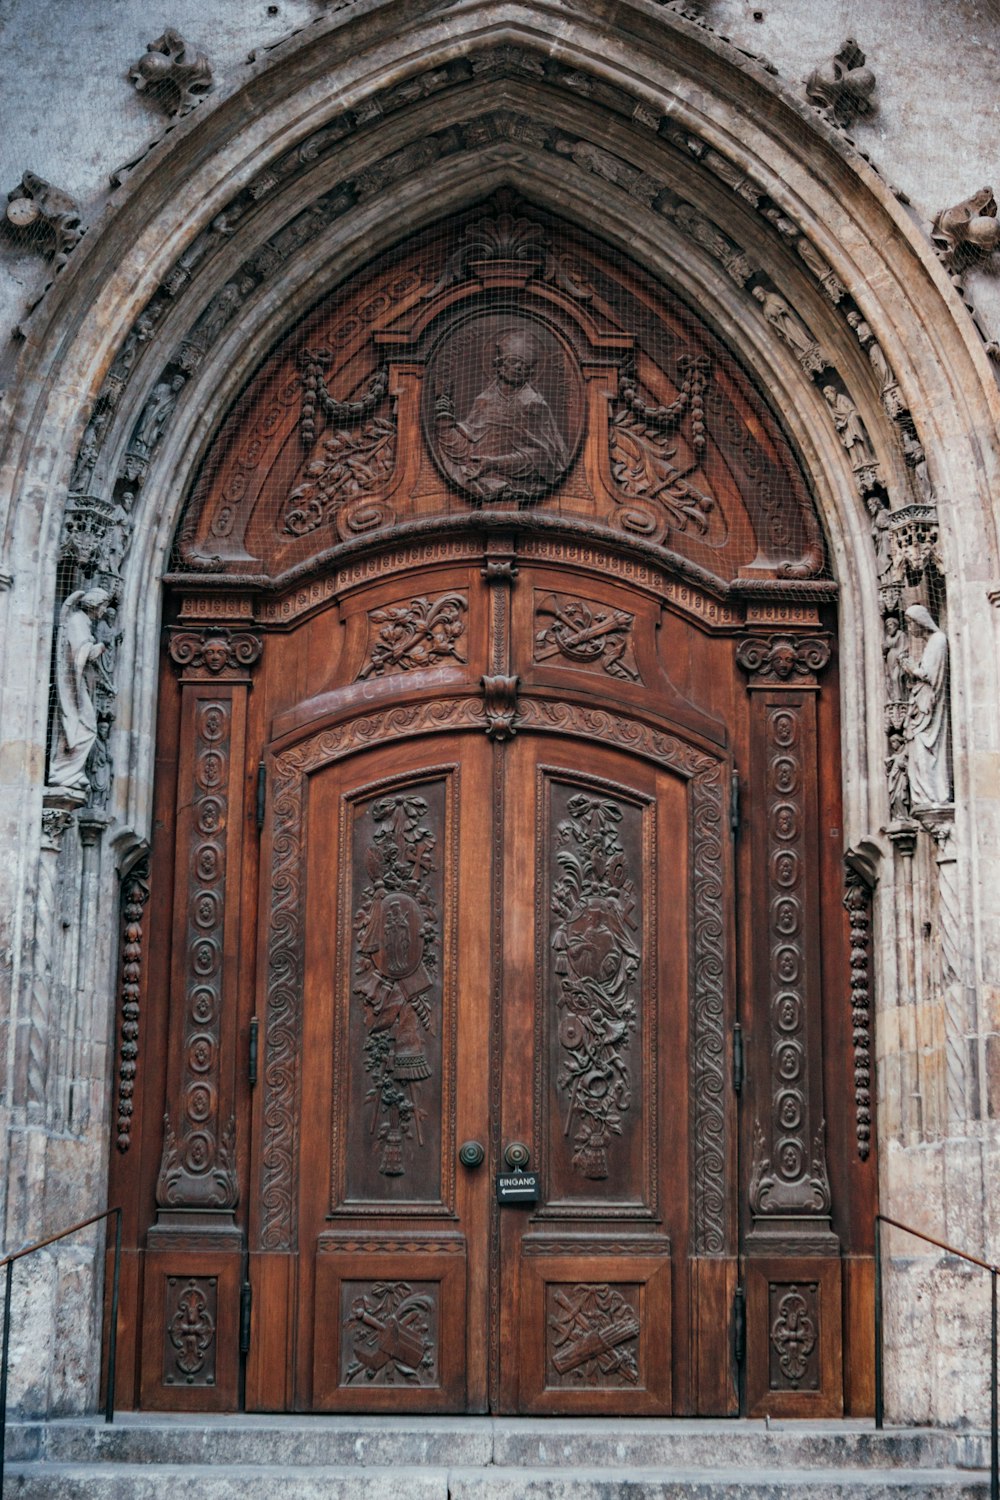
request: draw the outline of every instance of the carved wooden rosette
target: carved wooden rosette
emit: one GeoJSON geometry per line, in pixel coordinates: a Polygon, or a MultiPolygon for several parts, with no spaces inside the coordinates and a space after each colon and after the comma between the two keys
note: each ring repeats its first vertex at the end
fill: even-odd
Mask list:
{"type": "MultiPolygon", "coordinates": [[[[790,1411],[807,1391],[814,1396],[816,1415],[840,1410],[840,1371],[812,1356],[820,1341],[819,1322],[840,1316],[839,1241],[831,1229],[831,1198],[827,1170],[820,1056],[821,1016],[820,898],[817,839],[819,781],[816,708],[817,678],[830,659],[829,642],[821,636],[776,635],[744,638],[737,647],[736,660],[747,674],[750,694],[750,772],[752,889],[757,893],[753,921],[766,939],[754,945],[753,1002],[768,1009],[753,1016],[751,1027],[758,1041],[749,1066],[752,1166],[749,1186],[748,1281],[748,1397],[752,1410],[782,1411],[781,1392],[787,1392],[790,1411]]],[[[832,1350],[833,1340],[827,1335],[820,1347],[832,1350]]]]}

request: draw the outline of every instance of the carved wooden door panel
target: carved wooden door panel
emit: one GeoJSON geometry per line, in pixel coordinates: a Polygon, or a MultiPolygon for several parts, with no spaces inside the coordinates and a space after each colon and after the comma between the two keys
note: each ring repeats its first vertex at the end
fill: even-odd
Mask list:
{"type": "Polygon", "coordinates": [[[413,744],[405,741],[318,770],[310,777],[305,817],[307,908],[304,972],[299,1196],[298,1335],[294,1405],[319,1410],[483,1410],[486,1397],[485,1279],[489,1213],[487,1176],[463,1171],[457,1159],[462,1141],[486,1138],[489,938],[489,747],[484,737],[445,735],[413,744]]]}
{"type": "Polygon", "coordinates": [[[524,1142],[541,1177],[541,1200],[533,1210],[501,1210],[501,1310],[499,1346],[502,1409],[538,1412],[662,1413],[671,1411],[673,1350],[672,1243],[686,1247],[688,1170],[687,789],[679,775],[595,742],[520,734],[507,753],[507,810],[504,841],[503,975],[504,989],[501,1151],[524,1142]]]}
{"type": "MultiPolygon", "coordinates": [[[[326,762],[322,733],[302,755],[310,770],[300,791],[303,877],[301,1099],[297,1136],[297,1344],[290,1405],[313,1410],[670,1412],[675,1368],[690,1381],[690,1025],[692,769],[708,759],[661,734],[659,761],[571,734],[526,733],[491,745],[479,722],[473,732],[445,732],[326,762]],[[518,1145],[541,1181],[534,1206],[498,1207],[494,1176],[518,1161],[518,1145]]],[[[284,891],[267,892],[270,932],[282,923],[284,891]]],[[[262,1329],[273,1287],[257,1292],[258,1324],[262,1329]]],[[[481,709],[461,702],[440,709],[444,717],[481,709]]],[[[717,1328],[718,1359],[726,1360],[725,1317],[717,1328]]],[[[716,890],[721,847],[709,850],[716,890]]]]}

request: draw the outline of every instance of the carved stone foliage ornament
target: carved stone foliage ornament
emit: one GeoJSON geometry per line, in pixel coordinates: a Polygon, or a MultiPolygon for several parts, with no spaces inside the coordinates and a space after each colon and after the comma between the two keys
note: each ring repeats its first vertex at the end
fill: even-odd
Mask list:
{"type": "Polygon", "coordinates": [[[549,1384],[594,1387],[623,1387],[636,1385],[639,1379],[637,1352],[641,1329],[635,1297],[637,1289],[633,1287],[614,1287],[606,1284],[557,1286],[550,1288],[550,1308],[547,1323],[548,1362],[550,1366],[549,1384]]]}
{"type": "Polygon", "coordinates": [[[374,1386],[411,1385],[424,1386],[437,1384],[437,1286],[399,1282],[346,1283],[345,1294],[357,1290],[349,1304],[344,1327],[343,1381],[346,1385],[360,1380],[374,1386]]]}
{"type": "Polygon", "coordinates": [[[389,605],[368,613],[369,643],[365,661],[358,673],[359,679],[426,668],[448,659],[464,664],[467,659],[462,653],[462,640],[466,629],[467,597],[460,594],[447,594],[436,598],[418,597],[404,603],[389,605]]]}
{"type": "Polygon", "coordinates": [[[159,37],[147,44],[146,51],[129,70],[128,77],[138,92],[147,94],[169,116],[183,115],[194,108],[212,87],[212,68],[206,55],[188,43],[178,31],[168,27],[159,37]]]}
{"type": "Polygon", "coordinates": [[[870,1150],[872,1114],[871,1099],[871,1025],[872,999],[870,991],[871,951],[871,888],[857,872],[847,869],[845,880],[844,904],[848,914],[850,929],[850,942],[852,1039],[854,1055],[855,1110],[857,1151],[861,1160],[867,1160],[870,1150]]]}
{"type": "Polygon", "coordinates": [[[932,238],[939,257],[949,270],[957,273],[984,260],[1000,246],[1000,220],[993,189],[987,186],[955,205],[940,211],[933,221],[932,238]]]}
{"type": "Polygon", "coordinates": [[[366,1096],[372,1144],[378,1156],[378,1171],[386,1176],[403,1176],[406,1171],[406,1151],[421,1148],[424,1137],[419,1085],[432,1076],[424,1038],[430,1029],[440,1032],[438,971],[440,959],[439,916],[430,878],[436,872],[435,839],[427,820],[428,804],[424,798],[402,794],[376,800],[367,815],[372,830],[365,860],[369,877],[354,915],[355,953],[352,995],[365,1011],[364,1068],[370,1080],[366,1096]]]}
{"type": "Polygon", "coordinates": [[[855,40],[849,38],[838,52],[814,69],[806,81],[806,97],[811,104],[827,113],[834,122],[845,127],[873,113],[877,107],[873,98],[876,86],[875,75],[866,64],[866,57],[855,40]]]}
{"type": "Polygon", "coordinates": [[[61,270],[84,233],[80,210],[74,199],[34,173],[25,170],[20,184],[8,193],[5,214],[7,228],[18,233],[21,242],[52,260],[54,274],[61,270]]]}
{"type": "Polygon", "coordinates": [[[619,833],[623,810],[611,799],[578,793],[567,804],[568,816],[557,824],[554,857],[560,874],[551,891],[550,938],[560,1053],[557,1085],[565,1108],[564,1134],[573,1144],[572,1166],[583,1178],[607,1179],[612,1138],[621,1134],[633,1097],[631,1042],[636,1029],[640,963],[634,882],[619,833]]]}
{"type": "Polygon", "coordinates": [[[631,613],[567,595],[552,593],[539,597],[535,612],[534,660],[600,670],[610,676],[633,682],[641,681],[635,661],[632,643],[634,617],[631,613]]]}
{"type": "Polygon", "coordinates": [[[476,505],[492,503],[524,505],[536,502],[565,475],[576,454],[583,431],[583,401],[581,377],[575,361],[547,327],[527,316],[485,313],[454,326],[431,356],[424,384],[424,430],[431,453],[444,476],[476,505]]]}

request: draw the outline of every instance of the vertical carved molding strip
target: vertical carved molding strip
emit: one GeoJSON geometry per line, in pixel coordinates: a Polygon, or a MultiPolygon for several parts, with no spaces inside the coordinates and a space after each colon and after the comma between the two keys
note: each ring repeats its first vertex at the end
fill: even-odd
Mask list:
{"type": "Polygon", "coordinates": [[[121,1010],[117,1120],[117,1150],[127,1152],[130,1146],[138,1052],[143,945],[142,913],[150,895],[149,880],[150,870],[148,857],[143,857],[125,877],[122,888],[121,1010]]]}
{"type": "Polygon", "coordinates": [[[870,1154],[872,1114],[871,1103],[871,1009],[872,999],[870,990],[872,894],[869,884],[857,871],[848,868],[845,874],[844,905],[848,914],[850,933],[850,970],[856,1137],[858,1155],[864,1162],[870,1154]]]}
{"type": "Polygon", "coordinates": [[[836,1243],[829,1230],[830,1192],[827,1178],[818,1047],[819,956],[818,941],[819,899],[817,860],[808,836],[817,818],[816,677],[830,659],[830,647],[823,637],[776,636],[744,639],[737,648],[737,663],[748,673],[751,696],[751,786],[759,811],[754,827],[752,856],[757,873],[754,885],[765,893],[766,913],[758,907],[754,923],[765,934],[756,942],[753,962],[757,993],[768,1000],[769,1100],[766,1108],[763,1085],[757,1094],[750,1190],[753,1248],[823,1251],[836,1243]]]}
{"type": "Polygon", "coordinates": [[[234,982],[238,951],[238,885],[227,890],[227,867],[239,871],[245,718],[250,668],[261,655],[262,640],[248,631],[216,628],[208,631],[172,630],[169,645],[171,658],[182,670],[181,754],[178,776],[185,791],[177,831],[177,870],[174,907],[175,953],[172,986],[175,999],[168,1071],[168,1117],[157,1197],[158,1209],[234,1209],[238,1198],[232,1107],[234,1058],[226,1056],[227,992],[234,982]]]}

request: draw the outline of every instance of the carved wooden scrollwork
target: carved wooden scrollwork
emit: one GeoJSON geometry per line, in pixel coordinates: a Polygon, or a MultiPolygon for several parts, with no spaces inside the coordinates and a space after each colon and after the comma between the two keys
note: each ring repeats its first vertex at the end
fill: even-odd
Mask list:
{"type": "Polygon", "coordinates": [[[169,636],[169,653],[174,664],[186,672],[203,671],[217,677],[243,674],[258,661],[263,649],[263,639],[251,631],[219,627],[201,631],[182,628],[171,629],[169,636]]]}
{"type": "Polygon", "coordinates": [[[798,637],[783,635],[776,635],[765,638],[747,638],[740,643],[737,650],[737,661],[740,667],[762,682],[772,681],[793,682],[797,679],[811,678],[826,666],[830,658],[830,645],[822,636],[798,637]]]}
{"type": "Polygon", "coordinates": [[[358,673],[358,679],[424,668],[446,659],[464,664],[466,659],[460,648],[466,628],[467,598],[464,594],[451,593],[436,597],[417,597],[400,604],[388,605],[369,613],[369,644],[365,661],[358,673]]]}

